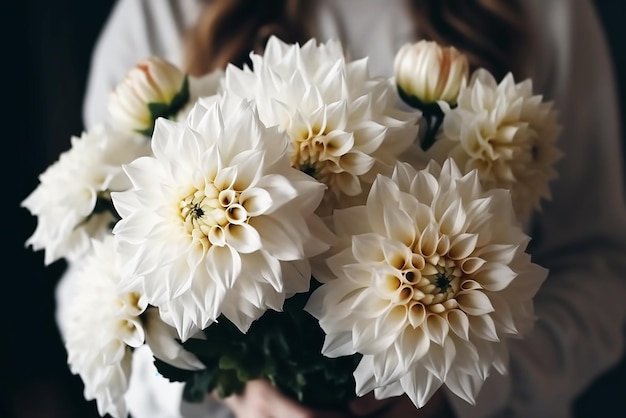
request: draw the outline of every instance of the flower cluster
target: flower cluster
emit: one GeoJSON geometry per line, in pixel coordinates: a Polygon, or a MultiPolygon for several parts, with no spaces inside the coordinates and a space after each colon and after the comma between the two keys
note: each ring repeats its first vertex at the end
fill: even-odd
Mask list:
{"type": "Polygon", "coordinates": [[[530,261],[523,224],[549,193],[549,181],[555,177],[554,164],[560,156],[555,144],[560,131],[552,104],[533,94],[530,80],[516,84],[510,74],[498,83],[484,68],[470,74],[467,58],[455,48],[424,41],[399,49],[392,78],[370,77],[367,58],[350,61],[337,41],[287,44],[271,36],[263,54],[250,53],[251,66],[229,66],[196,79],[156,56],[140,61],[110,95],[108,121],[72,140],[72,147],[41,175],[39,185],[22,203],[39,221],[27,244],[46,253],[46,264],[65,257],[71,266],[64,280],[71,280],[61,328],[71,370],[82,377],[87,399],[96,399],[100,415],[127,417],[126,398],[134,349],[147,344],[161,373],[170,380],[185,382],[190,400],[215,390],[224,396],[241,389],[249,379],[266,378],[295,398],[310,405],[333,406],[373,391],[378,399],[406,393],[419,409],[441,385],[471,403],[492,368],[505,374],[508,338],[523,336],[533,325],[532,300],[548,271],[530,261]]]}

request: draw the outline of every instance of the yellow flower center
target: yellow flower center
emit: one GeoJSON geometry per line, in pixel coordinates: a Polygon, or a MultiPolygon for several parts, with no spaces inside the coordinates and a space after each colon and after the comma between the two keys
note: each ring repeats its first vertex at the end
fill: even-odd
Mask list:
{"type": "Polygon", "coordinates": [[[291,136],[294,146],[294,150],[291,156],[291,166],[313,177],[323,183],[327,183],[332,172],[328,167],[334,163],[328,159],[327,152],[328,145],[324,139],[327,131],[320,127],[314,126],[299,129],[291,136]]]}
{"type": "Polygon", "coordinates": [[[401,270],[402,278],[399,282],[399,303],[410,306],[419,303],[429,311],[433,313],[441,313],[448,310],[458,307],[455,297],[460,287],[462,279],[462,272],[455,261],[438,256],[436,260],[428,260],[418,254],[413,254],[413,260],[405,264],[401,270]]]}
{"type": "Polygon", "coordinates": [[[186,231],[196,239],[200,240],[203,244],[224,246],[224,230],[231,224],[243,224],[249,220],[249,214],[240,200],[241,192],[230,189],[218,190],[215,186],[211,185],[202,190],[197,190],[183,199],[179,204],[180,212],[186,231]]]}
{"type": "MultiPolygon", "coordinates": [[[[408,310],[409,316],[413,318],[416,326],[422,322],[428,315],[439,315],[458,308],[459,304],[456,298],[464,283],[472,276],[468,274],[471,266],[465,264],[468,260],[464,257],[458,257],[448,244],[438,245],[437,249],[426,251],[430,247],[424,242],[421,249],[419,245],[414,248],[415,251],[407,261],[403,255],[399,254],[387,261],[398,273],[379,278],[377,286],[381,295],[397,307],[402,307],[408,310]],[[422,318],[418,320],[414,318],[422,318]]],[[[440,240],[441,244],[448,240],[440,240]]]]}
{"type": "Polygon", "coordinates": [[[132,314],[138,315],[141,310],[139,303],[141,296],[138,292],[130,292],[124,293],[119,295],[117,299],[117,306],[121,309],[125,310],[132,314]]]}

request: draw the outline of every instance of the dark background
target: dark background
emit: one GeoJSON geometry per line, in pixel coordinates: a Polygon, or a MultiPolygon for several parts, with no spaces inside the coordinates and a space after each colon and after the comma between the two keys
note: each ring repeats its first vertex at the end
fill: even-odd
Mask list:
{"type": "MultiPolygon", "coordinates": [[[[16,118],[3,118],[6,125],[12,125],[14,131],[4,129],[7,157],[3,172],[6,185],[10,185],[8,205],[3,206],[9,237],[9,251],[1,250],[9,265],[2,279],[7,287],[3,288],[2,319],[0,323],[2,371],[0,417],[16,418],[98,418],[94,403],[83,400],[81,380],[70,373],[66,363],[66,352],[60,341],[54,322],[54,288],[64,268],[62,261],[44,268],[42,252],[35,252],[24,248],[24,243],[35,229],[36,219],[18,205],[38,184],[38,176],[68,148],[70,137],[82,133],[81,106],[91,49],[99,31],[113,4],[113,0],[30,0],[25,4],[26,26],[17,24],[17,31],[6,34],[3,46],[14,46],[15,51],[5,52],[3,66],[15,72],[4,76],[5,93],[3,107],[9,105],[9,112],[17,110],[16,118]],[[28,43],[23,50],[16,38],[28,43]],[[19,150],[16,156],[13,151],[16,143],[19,150]],[[27,81],[19,82],[24,75],[27,81]]],[[[579,417],[614,416],[613,410],[626,405],[626,361],[599,379],[598,383],[582,396],[579,402],[579,417]]],[[[623,0],[595,0],[604,23],[614,58],[622,101],[626,103],[626,45],[623,41],[626,30],[624,23],[626,4],[623,0]]]]}

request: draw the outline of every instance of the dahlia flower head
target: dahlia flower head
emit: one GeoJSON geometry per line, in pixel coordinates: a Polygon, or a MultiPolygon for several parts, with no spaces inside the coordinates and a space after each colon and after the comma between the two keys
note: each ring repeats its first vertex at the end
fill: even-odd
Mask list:
{"type": "Polygon", "coordinates": [[[440,163],[450,156],[454,158],[462,172],[467,173],[474,169],[478,170],[480,180],[485,188],[503,188],[511,191],[514,208],[520,221],[525,223],[534,211],[540,210],[542,200],[551,198],[550,182],[558,176],[554,166],[562,155],[557,146],[557,140],[562,129],[557,120],[557,114],[553,102],[544,100],[542,96],[533,94],[532,80],[528,79],[517,84],[510,72],[499,84],[486,69],[478,69],[473,73],[469,84],[460,91],[456,107],[451,109],[444,104],[445,116],[441,130],[434,144],[426,153],[440,163]]]}
{"type": "Polygon", "coordinates": [[[174,329],[161,321],[156,309],[148,306],[144,296],[136,292],[128,292],[118,287],[121,275],[119,259],[116,254],[113,235],[109,234],[100,239],[92,239],[90,249],[81,260],[74,263],[69,271],[70,277],[64,278],[71,282],[71,288],[67,288],[65,312],[60,328],[68,355],[68,363],[72,372],[80,376],[84,384],[84,395],[87,400],[96,400],[97,408],[100,415],[110,414],[113,418],[126,418],[128,414],[125,396],[128,389],[132,366],[133,349],[147,343],[156,357],[184,369],[193,370],[205,367],[194,355],[184,350],[176,340],[177,335],[174,329]]]}
{"type": "Polygon", "coordinates": [[[122,219],[114,226],[118,252],[124,261],[122,287],[145,294],[149,303],[159,308],[162,319],[175,327],[182,340],[207,327],[223,314],[243,332],[268,309],[281,310],[286,297],[308,290],[310,282],[310,257],[327,250],[333,237],[315,212],[322,199],[326,186],[291,166],[288,153],[289,138],[276,127],[265,127],[259,119],[256,109],[248,100],[225,93],[197,103],[183,123],[158,119],[151,143],[154,156],[140,158],[123,167],[134,186],[129,190],[112,194],[112,200],[122,219]]]}
{"type": "Polygon", "coordinates": [[[245,66],[241,69],[231,64],[226,68],[220,91],[226,91],[255,101],[261,121],[267,126],[277,126],[290,136],[290,157],[292,166],[307,173],[329,187],[319,213],[329,214],[335,206],[350,206],[356,202],[363,203],[376,173],[391,173],[393,165],[417,139],[418,122],[421,112],[403,106],[392,78],[370,77],[367,58],[353,61],[346,60],[341,43],[333,40],[320,44],[314,38],[302,45],[285,43],[273,35],[267,42],[263,55],[250,53],[252,68],[245,66]]]}
{"type": "Polygon", "coordinates": [[[509,338],[523,336],[533,325],[533,298],[547,274],[545,269],[533,263],[525,250],[529,239],[517,225],[508,191],[499,189],[483,190],[475,170],[463,175],[451,158],[441,165],[433,161],[421,172],[406,163],[398,163],[391,177],[377,176],[365,205],[334,211],[333,231],[337,234],[337,243],[313,264],[314,277],[324,283],[311,294],[305,309],[317,318],[326,335],[322,351],[329,358],[359,353],[363,356],[354,373],[357,395],[361,396],[371,391],[380,399],[406,393],[418,408],[422,407],[442,384],[471,404],[492,367],[502,374],[506,372],[508,356],[507,343],[509,338]]]}
{"type": "Polygon", "coordinates": [[[119,276],[112,235],[108,235],[101,241],[93,240],[93,252],[87,254],[75,271],[76,278],[72,296],[68,300],[68,316],[64,336],[70,370],[81,377],[84,384],[84,395],[87,400],[96,400],[97,408],[100,415],[110,414],[113,418],[126,418],[128,414],[124,397],[130,377],[132,362],[132,347],[138,347],[145,342],[145,332],[139,316],[144,312],[147,306],[146,300],[135,292],[118,292],[117,285],[119,276]]]}
{"type": "Polygon", "coordinates": [[[150,153],[149,143],[143,136],[129,135],[108,129],[100,125],[84,132],[80,137],[72,137],[70,149],[62,153],[57,161],[48,167],[39,177],[39,184],[20,204],[37,217],[37,225],[33,234],[27,239],[26,244],[36,250],[45,250],[44,263],[48,265],[62,258],[74,260],[82,256],[89,247],[90,237],[101,237],[110,231],[112,223],[116,220],[113,212],[96,210],[99,200],[110,201],[109,191],[119,191],[130,187],[130,183],[122,169],[123,164],[150,153]]]}

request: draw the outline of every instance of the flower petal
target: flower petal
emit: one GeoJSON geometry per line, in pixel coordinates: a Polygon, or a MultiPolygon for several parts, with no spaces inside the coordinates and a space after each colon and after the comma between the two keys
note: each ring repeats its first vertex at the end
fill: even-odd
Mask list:
{"type": "Polygon", "coordinates": [[[459,305],[462,310],[469,315],[474,316],[482,315],[495,311],[487,295],[480,291],[474,290],[470,291],[460,291],[456,298],[459,305]]]}
{"type": "Polygon", "coordinates": [[[243,223],[238,225],[234,224],[229,224],[225,230],[226,234],[226,242],[236,251],[243,254],[251,253],[262,249],[262,243],[258,232],[251,225],[243,223]]]}
{"type": "Polygon", "coordinates": [[[228,288],[233,286],[242,269],[242,262],[241,257],[235,250],[228,246],[220,247],[216,246],[212,246],[207,253],[207,261],[205,264],[206,268],[213,280],[218,281],[228,288]]]}

